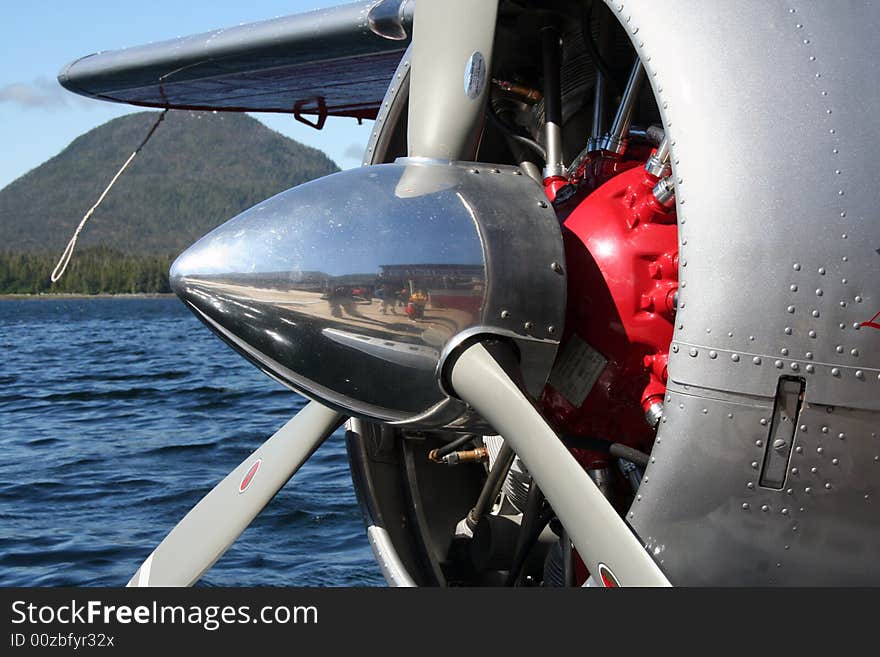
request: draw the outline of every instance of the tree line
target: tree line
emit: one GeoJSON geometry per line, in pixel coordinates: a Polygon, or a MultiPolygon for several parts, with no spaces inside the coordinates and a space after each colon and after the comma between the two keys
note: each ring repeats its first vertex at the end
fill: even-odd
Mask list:
{"type": "Polygon", "coordinates": [[[173,257],[152,255],[126,255],[114,250],[105,248],[90,248],[76,251],[63,277],[56,283],[51,283],[50,276],[57,262],[59,254],[17,253],[0,251],[0,294],[30,294],[53,293],[90,294],[150,293],[170,293],[168,273],[173,257]]]}

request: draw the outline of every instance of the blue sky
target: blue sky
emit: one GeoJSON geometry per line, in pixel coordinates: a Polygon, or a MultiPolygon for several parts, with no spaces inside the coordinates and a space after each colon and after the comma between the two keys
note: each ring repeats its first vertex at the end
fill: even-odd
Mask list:
{"type": "MultiPolygon", "coordinates": [[[[63,65],[78,57],[100,50],[116,49],[345,3],[341,0],[152,0],[146,3],[127,0],[32,0],[28,2],[3,2],[0,14],[0,188],[61,151],[77,136],[115,117],[141,109],[82,98],[64,91],[57,83],[56,76],[63,65]]],[[[371,128],[371,121],[359,127],[354,119],[330,118],[321,132],[298,123],[286,115],[256,114],[254,116],[273,129],[301,142],[322,149],[343,168],[357,166],[371,128]]]]}

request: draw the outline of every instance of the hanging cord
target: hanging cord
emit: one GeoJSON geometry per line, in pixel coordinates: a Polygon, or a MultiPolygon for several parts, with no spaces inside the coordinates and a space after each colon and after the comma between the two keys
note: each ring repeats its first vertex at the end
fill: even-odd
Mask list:
{"type": "Polygon", "coordinates": [[[119,178],[126,169],[151,138],[169,110],[165,109],[159,116],[142,142],[128,158],[112,179],[95,204],[89,209],[80,222],[51,274],[51,282],[56,283],[64,274],[70,262],[79,236],[89,219],[105,198],[119,178]]]}

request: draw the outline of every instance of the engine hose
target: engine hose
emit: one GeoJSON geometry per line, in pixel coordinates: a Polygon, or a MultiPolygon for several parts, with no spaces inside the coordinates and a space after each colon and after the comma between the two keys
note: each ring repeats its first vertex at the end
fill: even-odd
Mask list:
{"type": "Polygon", "coordinates": [[[647,467],[649,460],[649,455],[641,451],[619,443],[612,443],[609,449],[609,453],[613,456],[630,461],[643,468],[647,467]]]}
{"type": "Polygon", "coordinates": [[[539,144],[535,141],[521,134],[512,126],[499,116],[490,103],[487,107],[487,115],[492,123],[506,134],[508,138],[529,148],[541,157],[542,161],[546,161],[547,157],[546,150],[539,144]]]}
{"type": "Polygon", "coordinates": [[[609,454],[617,458],[622,458],[630,461],[642,467],[647,467],[649,460],[649,455],[644,452],[620,443],[614,443],[599,439],[583,436],[576,436],[566,435],[560,437],[563,443],[570,448],[586,449],[609,454]]]}
{"type": "Polygon", "coordinates": [[[646,142],[654,146],[659,146],[665,136],[665,132],[662,127],[655,125],[651,125],[646,128],[635,126],[630,127],[629,136],[631,139],[635,139],[646,142]]]}
{"type": "Polygon", "coordinates": [[[657,125],[651,125],[645,130],[648,136],[655,145],[659,145],[665,137],[665,132],[663,128],[657,125]]]}

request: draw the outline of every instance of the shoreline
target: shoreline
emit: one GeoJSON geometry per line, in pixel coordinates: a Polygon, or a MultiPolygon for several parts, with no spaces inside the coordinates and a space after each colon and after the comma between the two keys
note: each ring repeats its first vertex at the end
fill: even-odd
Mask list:
{"type": "Polygon", "coordinates": [[[39,293],[37,294],[0,294],[0,301],[25,300],[76,300],[87,299],[150,298],[173,298],[177,296],[173,293],[101,293],[97,294],[75,293],[39,293]]]}

